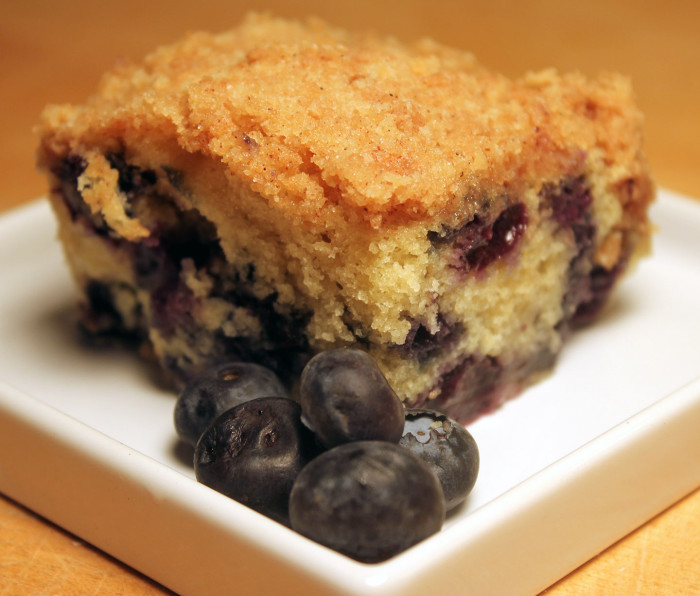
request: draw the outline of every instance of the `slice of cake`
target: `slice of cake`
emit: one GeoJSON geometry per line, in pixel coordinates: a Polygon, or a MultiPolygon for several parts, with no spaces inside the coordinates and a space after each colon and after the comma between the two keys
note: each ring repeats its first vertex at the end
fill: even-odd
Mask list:
{"type": "Polygon", "coordinates": [[[611,73],[594,80],[547,71],[512,80],[483,68],[468,54],[425,41],[413,45],[339,31],[314,21],[305,24],[252,15],[237,29],[218,35],[197,33],[151,54],[140,64],[122,66],[105,75],[96,94],[81,106],[48,106],[42,117],[40,164],[50,180],[50,197],[60,225],[60,238],[81,295],[84,326],[93,333],[118,332],[141,337],[176,382],[205,366],[226,356],[268,365],[292,384],[313,352],[351,344],[370,351],[407,405],[438,407],[464,421],[499,404],[552,365],[570,328],[594,318],[623,272],[648,249],[650,229],[646,213],[654,191],[641,147],[641,118],[627,80],[611,73]]]}

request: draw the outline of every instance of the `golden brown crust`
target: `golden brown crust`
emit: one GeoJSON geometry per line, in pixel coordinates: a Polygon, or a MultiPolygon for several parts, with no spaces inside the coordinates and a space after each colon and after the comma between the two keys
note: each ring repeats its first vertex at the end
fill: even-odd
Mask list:
{"type": "MultiPolygon", "coordinates": [[[[577,74],[561,76],[551,70],[512,81],[479,66],[470,54],[457,52],[426,41],[408,47],[393,41],[343,33],[315,21],[302,24],[253,15],[238,29],[218,35],[194,33],[180,43],[157,50],[140,65],[123,66],[106,75],[97,94],[83,107],[55,106],[45,110],[41,131],[45,152],[52,154],[121,149],[136,138],[154,148],[176,142],[181,151],[219,160],[233,176],[270,203],[307,222],[334,220],[370,223],[372,227],[436,217],[447,211],[471,209],[468,199],[533,185],[533,181],[583,173],[589,155],[601,155],[606,167],[620,169],[620,180],[644,174],[639,115],[627,79],[609,73],[592,82],[577,74]]],[[[646,204],[650,193],[636,199],[646,204]]]]}

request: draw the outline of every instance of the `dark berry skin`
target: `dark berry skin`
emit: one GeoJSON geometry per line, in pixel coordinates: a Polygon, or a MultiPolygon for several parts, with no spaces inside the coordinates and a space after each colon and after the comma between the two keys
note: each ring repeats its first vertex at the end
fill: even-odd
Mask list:
{"type": "Polygon", "coordinates": [[[404,423],[404,406],[371,356],[362,350],[341,348],[322,352],[311,359],[302,372],[299,393],[304,416],[323,445],[330,447],[353,441],[364,440],[379,440],[397,443],[402,435],[404,423]]]}
{"type": "Polygon", "coordinates": [[[434,246],[438,247],[448,244],[452,246],[453,256],[450,266],[465,273],[472,271],[480,271],[486,268],[493,262],[505,257],[515,249],[528,226],[529,218],[524,203],[514,203],[501,212],[495,220],[490,221],[478,216],[466,223],[460,229],[437,232],[433,231],[428,233],[428,237],[434,246]]]}
{"type": "Polygon", "coordinates": [[[322,454],[306,466],[296,479],[290,498],[290,519],[292,528],[311,539],[362,562],[373,563],[388,559],[440,530],[445,516],[444,500],[438,479],[425,463],[409,451],[395,444],[382,441],[359,441],[338,446],[322,454]]]}
{"type": "Polygon", "coordinates": [[[450,511],[463,502],[474,487],[479,469],[479,453],[477,445],[471,434],[460,424],[442,413],[425,409],[407,409],[404,435],[398,444],[414,453],[429,465],[440,481],[444,494],[446,510],[450,511]]]}
{"type": "Polygon", "coordinates": [[[213,420],[227,410],[246,401],[261,397],[289,397],[286,390],[274,372],[257,364],[237,362],[227,362],[207,369],[191,380],[180,394],[176,403],[174,413],[174,423],[178,436],[188,444],[195,446],[201,435],[213,420]]]}
{"type": "Polygon", "coordinates": [[[241,404],[219,416],[205,431],[195,448],[194,463],[195,474],[198,481],[238,501],[275,520],[288,525],[288,502],[293,483],[300,471],[315,454],[313,435],[301,420],[301,411],[299,405],[289,398],[259,398],[241,404]]]}

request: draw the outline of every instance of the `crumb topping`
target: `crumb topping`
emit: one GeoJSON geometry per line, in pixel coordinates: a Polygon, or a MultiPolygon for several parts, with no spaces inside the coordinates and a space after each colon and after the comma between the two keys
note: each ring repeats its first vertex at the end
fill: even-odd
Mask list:
{"type": "Polygon", "coordinates": [[[132,138],[148,138],[153,147],[174,137],[180,150],[220,161],[233,178],[242,181],[269,203],[311,222],[339,218],[376,227],[438,216],[444,210],[469,209],[476,192],[488,196],[493,189],[512,188],[555,171],[581,172],[588,151],[604,151],[609,162],[623,164],[638,159],[639,143],[628,142],[638,136],[639,118],[627,79],[609,73],[592,82],[577,74],[562,76],[550,70],[511,81],[480,66],[471,54],[452,50],[426,40],[408,46],[393,40],[341,32],[316,21],[298,23],[252,14],[239,28],[221,34],[193,33],[182,42],[158,49],[139,64],[118,67],[103,78],[98,93],[82,106],[51,106],[43,114],[44,150],[58,153],[116,150],[115,142],[128,147],[132,138]]]}

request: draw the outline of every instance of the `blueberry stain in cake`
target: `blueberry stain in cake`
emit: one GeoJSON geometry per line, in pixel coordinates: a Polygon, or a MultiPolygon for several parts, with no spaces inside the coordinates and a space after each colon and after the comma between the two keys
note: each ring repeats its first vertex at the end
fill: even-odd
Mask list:
{"type": "Polygon", "coordinates": [[[121,314],[115,305],[111,289],[108,284],[93,280],[86,285],[85,294],[87,301],[82,310],[82,324],[88,329],[95,333],[111,332],[124,329],[123,319],[121,314]]]}
{"type": "Polygon", "coordinates": [[[523,359],[514,358],[508,362],[498,357],[483,355],[470,355],[447,367],[440,373],[434,386],[417,397],[410,407],[435,409],[445,413],[463,424],[467,424],[480,416],[496,409],[507,399],[521,388],[523,383],[531,376],[550,369],[554,364],[557,354],[547,347],[543,347],[523,359]]]}
{"type": "Polygon", "coordinates": [[[427,234],[434,247],[439,248],[449,244],[452,253],[450,267],[468,274],[471,271],[482,271],[494,262],[507,256],[516,248],[528,225],[528,215],[524,203],[517,202],[504,209],[493,221],[478,215],[458,229],[440,233],[432,231],[427,234]]]}
{"type": "MultiPolygon", "coordinates": [[[[256,297],[244,286],[235,291],[229,290],[220,296],[240,308],[243,308],[260,322],[261,330],[261,337],[254,340],[243,336],[228,337],[219,332],[214,337],[222,353],[233,355],[243,360],[252,360],[270,368],[276,372],[285,383],[290,384],[299,376],[304,365],[312,355],[305,332],[311,313],[300,310],[292,310],[286,313],[280,313],[276,309],[277,294],[274,292],[263,298],[256,297]]],[[[214,292],[212,296],[219,297],[214,292]]]]}
{"type": "Polygon", "coordinates": [[[465,358],[455,366],[447,370],[440,375],[434,388],[411,406],[417,408],[424,407],[435,408],[448,414],[461,422],[466,422],[487,411],[491,410],[495,407],[493,389],[504,376],[504,367],[496,358],[470,356],[465,358]],[[437,391],[438,397],[430,399],[437,391]]]}
{"type": "Polygon", "coordinates": [[[57,187],[52,190],[61,196],[74,222],[81,221],[85,228],[97,234],[106,235],[108,229],[101,215],[93,213],[90,208],[83,200],[78,187],[78,180],[87,167],[87,163],[80,155],[72,153],[62,160],[51,170],[58,182],[57,187]]]}
{"type": "Polygon", "coordinates": [[[582,325],[590,321],[595,317],[606,302],[615,282],[624,271],[627,259],[625,255],[609,270],[599,265],[591,265],[594,251],[597,230],[592,212],[593,196],[583,176],[564,180],[558,185],[545,185],[541,191],[542,209],[550,211],[552,219],[563,229],[569,230],[575,249],[575,253],[569,264],[567,287],[563,300],[564,317],[559,327],[562,333],[566,333],[568,328],[582,325]]]}
{"type": "Polygon", "coordinates": [[[482,227],[482,240],[464,252],[461,262],[465,270],[483,270],[493,262],[503,258],[515,249],[527,226],[528,222],[527,212],[524,203],[515,203],[501,213],[491,227],[482,227]]]}
{"type": "Polygon", "coordinates": [[[589,211],[593,201],[591,193],[583,176],[564,180],[558,185],[545,185],[540,193],[543,203],[543,207],[551,210],[553,219],[561,226],[571,228],[575,235],[582,232],[581,227],[587,227],[590,216],[589,211]]]}
{"type": "Polygon", "coordinates": [[[595,318],[606,303],[609,296],[618,278],[623,274],[626,262],[622,259],[611,269],[607,269],[601,266],[597,266],[592,269],[589,278],[589,290],[587,299],[578,305],[572,319],[572,324],[575,326],[584,325],[590,322],[595,318]]]}
{"type": "Polygon", "coordinates": [[[137,196],[148,193],[157,182],[157,176],[156,172],[150,169],[143,169],[127,163],[123,154],[119,153],[108,153],[105,156],[111,167],[118,171],[118,186],[120,191],[130,200],[137,196]]]}
{"type": "Polygon", "coordinates": [[[445,316],[438,314],[437,321],[437,327],[433,332],[423,323],[414,320],[403,344],[394,347],[405,357],[414,358],[420,363],[425,363],[455,346],[464,332],[463,324],[455,322],[449,322],[445,316]]]}

